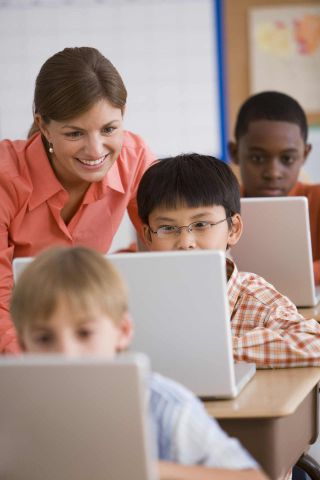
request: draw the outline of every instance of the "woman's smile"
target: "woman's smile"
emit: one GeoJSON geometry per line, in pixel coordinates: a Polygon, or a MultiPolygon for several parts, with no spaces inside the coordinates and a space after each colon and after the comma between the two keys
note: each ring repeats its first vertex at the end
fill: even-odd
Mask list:
{"type": "Polygon", "coordinates": [[[110,154],[108,153],[95,160],[90,160],[76,157],[76,160],[81,163],[84,167],[85,168],[94,169],[98,169],[103,165],[110,154]]]}

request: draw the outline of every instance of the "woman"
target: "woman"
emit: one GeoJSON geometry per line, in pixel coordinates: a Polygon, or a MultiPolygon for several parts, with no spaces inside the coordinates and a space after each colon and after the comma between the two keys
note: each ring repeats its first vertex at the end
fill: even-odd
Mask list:
{"type": "Polygon", "coordinates": [[[18,351],[15,333],[9,317],[8,306],[13,285],[12,272],[12,261],[14,257],[33,256],[51,244],[72,245],[81,244],[107,253],[126,208],[136,228],[140,229],[135,200],[137,187],[142,174],[154,159],[151,153],[139,136],[123,130],[123,118],[127,94],[123,81],[114,66],[94,48],[83,47],[79,48],[67,48],[48,59],[42,67],[36,80],[34,100],[34,122],[27,141],[0,141],[0,353],[13,353],[18,351]]]}

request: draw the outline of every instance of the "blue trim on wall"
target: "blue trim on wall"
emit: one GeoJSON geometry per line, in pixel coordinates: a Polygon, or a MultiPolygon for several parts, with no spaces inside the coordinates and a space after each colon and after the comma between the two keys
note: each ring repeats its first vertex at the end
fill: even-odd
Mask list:
{"type": "Polygon", "coordinates": [[[228,141],[227,136],[228,129],[227,128],[227,96],[225,64],[224,34],[224,17],[223,0],[213,0],[213,8],[215,21],[213,27],[213,32],[216,38],[216,48],[217,70],[218,89],[220,126],[221,157],[221,160],[228,162],[227,141],[228,141]]]}

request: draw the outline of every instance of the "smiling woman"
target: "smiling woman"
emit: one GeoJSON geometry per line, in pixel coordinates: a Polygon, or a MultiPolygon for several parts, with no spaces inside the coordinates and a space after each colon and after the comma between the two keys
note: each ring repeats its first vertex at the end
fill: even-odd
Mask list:
{"type": "Polygon", "coordinates": [[[34,122],[30,130],[28,140],[3,140],[0,144],[0,353],[12,353],[18,351],[15,332],[8,313],[8,307],[13,285],[12,270],[12,258],[23,256],[33,256],[51,245],[85,245],[106,254],[126,209],[137,230],[141,229],[136,206],[136,192],[141,176],[154,159],[148,148],[139,136],[124,130],[123,121],[127,92],[120,75],[110,61],[94,48],[81,47],[77,48],[67,48],[49,58],[42,66],[36,80],[34,99],[34,122]]]}

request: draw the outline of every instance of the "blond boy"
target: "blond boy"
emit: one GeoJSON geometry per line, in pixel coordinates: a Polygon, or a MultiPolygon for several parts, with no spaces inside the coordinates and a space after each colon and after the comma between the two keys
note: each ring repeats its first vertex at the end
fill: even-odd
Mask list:
{"type": "MultiPolygon", "coordinates": [[[[32,262],[21,275],[14,290],[11,303],[11,315],[17,329],[19,341],[24,351],[36,353],[60,353],[71,356],[80,355],[99,355],[111,357],[129,346],[132,333],[132,325],[128,312],[128,303],[126,290],[118,274],[110,264],[101,254],[83,247],[55,248],[43,253],[32,262]]],[[[196,478],[200,480],[228,479],[261,480],[266,477],[258,470],[257,465],[242,448],[237,440],[229,438],[220,428],[214,420],[208,417],[201,403],[185,388],[157,374],[153,374],[150,379],[150,414],[156,436],[156,440],[159,462],[160,479],[185,480],[196,478]]]]}

